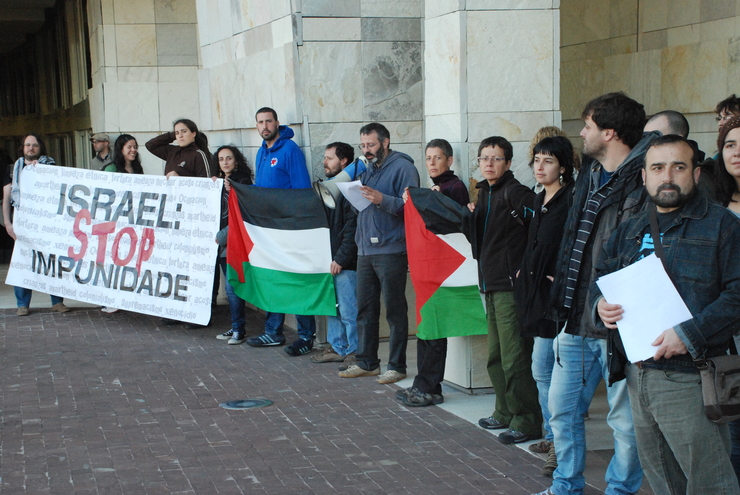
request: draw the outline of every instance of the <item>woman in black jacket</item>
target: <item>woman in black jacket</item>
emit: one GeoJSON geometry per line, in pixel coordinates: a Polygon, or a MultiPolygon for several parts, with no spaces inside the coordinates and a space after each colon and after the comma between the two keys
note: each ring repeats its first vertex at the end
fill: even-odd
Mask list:
{"type": "Polygon", "coordinates": [[[534,148],[533,172],[537,181],[544,189],[536,196],[534,204],[534,217],[530,223],[527,244],[520,269],[516,277],[514,289],[520,320],[521,333],[526,337],[535,337],[532,359],[532,374],[537,384],[546,433],[544,442],[532,446],[534,451],[548,452],[548,461],[543,469],[543,474],[550,476],[557,466],[553,444],[553,434],[549,424],[548,394],[554,362],[553,341],[562,327],[555,322],[545,319],[558,251],[572,198],[573,188],[574,157],[572,145],[567,138],[558,136],[543,139],[534,148]]]}

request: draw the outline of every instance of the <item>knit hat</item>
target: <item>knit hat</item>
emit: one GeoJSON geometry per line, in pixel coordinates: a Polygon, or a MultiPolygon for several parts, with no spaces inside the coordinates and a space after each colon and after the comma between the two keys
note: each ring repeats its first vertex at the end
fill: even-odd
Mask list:
{"type": "Polygon", "coordinates": [[[740,116],[734,116],[729,120],[720,128],[718,138],[717,144],[717,148],[721,154],[724,145],[727,134],[733,129],[740,127],[740,116]]]}

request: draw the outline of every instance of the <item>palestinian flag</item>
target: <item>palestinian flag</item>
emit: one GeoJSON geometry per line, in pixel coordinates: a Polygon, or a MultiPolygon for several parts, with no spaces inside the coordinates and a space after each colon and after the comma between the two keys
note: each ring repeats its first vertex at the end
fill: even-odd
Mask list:
{"type": "Polygon", "coordinates": [[[427,189],[409,188],[410,198],[405,205],[404,216],[410,276],[416,293],[417,337],[428,340],[450,337],[487,334],[486,314],[478,286],[478,276],[477,263],[473,257],[471,242],[462,231],[475,232],[472,228],[472,215],[454,201],[437,192],[427,189]]]}
{"type": "Polygon", "coordinates": [[[330,236],[327,218],[321,200],[312,189],[269,189],[232,183],[229,198],[229,228],[227,242],[227,277],[237,296],[268,312],[304,315],[336,315],[336,299],[333,278],[330,272],[331,258],[330,236]]]}

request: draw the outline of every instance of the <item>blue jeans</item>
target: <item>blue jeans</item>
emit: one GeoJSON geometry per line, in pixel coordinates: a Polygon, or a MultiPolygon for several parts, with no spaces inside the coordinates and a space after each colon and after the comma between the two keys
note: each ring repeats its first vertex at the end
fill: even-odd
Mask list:
{"type": "MultiPolygon", "coordinates": [[[[226,276],[226,268],[227,266],[225,257],[220,257],[218,262],[225,276],[225,291],[229,302],[231,318],[231,330],[236,333],[245,334],[245,301],[235,294],[226,276]]],[[[215,304],[215,297],[213,301],[215,304]]]]}
{"type": "MultiPolygon", "coordinates": [[[[14,287],[14,292],[17,302],[17,307],[29,307],[32,296],[32,290],[27,288],[19,287],[14,287]]],[[[51,302],[53,306],[59,303],[62,303],[64,299],[55,295],[51,295],[51,302]]]]}
{"type": "Polygon", "coordinates": [[[740,489],[730,459],[730,439],[727,425],[718,425],[708,420],[705,414],[699,374],[647,368],[640,369],[634,364],[627,366],[627,378],[640,459],[651,487],[656,495],[687,494],[739,495],[740,489]]]}
{"type": "Polygon", "coordinates": [[[408,265],[406,253],[371,255],[358,256],[357,269],[357,292],[358,314],[357,318],[359,346],[357,358],[359,366],[366,370],[376,370],[381,363],[378,357],[379,339],[380,300],[382,292],[386,310],[386,317],[390,330],[388,368],[406,374],[406,352],[408,337],[408,309],[405,291],[408,265]]]}
{"type": "MultiPolygon", "coordinates": [[[[556,364],[553,369],[549,395],[550,426],[553,431],[558,467],[553,474],[552,492],[557,495],[582,494],[585,483],[584,472],[586,457],[586,442],[584,416],[590,405],[596,388],[602,379],[608,379],[606,341],[601,339],[585,338],[562,333],[555,339],[555,350],[560,356],[560,365],[556,364]]],[[[607,484],[605,495],[634,494],[641,486],[643,472],[639,462],[626,380],[622,380],[607,388],[607,398],[610,409],[606,420],[613,431],[615,453],[608,466],[605,477],[607,484]]]]}
{"type": "Polygon", "coordinates": [[[553,441],[553,434],[550,425],[550,413],[548,405],[548,398],[555,357],[553,347],[554,339],[538,337],[534,337],[534,343],[532,357],[532,375],[536,382],[538,391],[539,402],[542,412],[545,431],[545,440],[549,441],[553,441]]]}
{"type": "MultiPolygon", "coordinates": [[[[286,314],[266,312],[265,333],[277,340],[283,339],[283,325],[286,314]]],[[[297,330],[299,338],[309,341],[314,341],[316,327],[314,315],[296,315],[298,329],[297,330]]]]}
{"type": "Polygon", "coordinates": [[[357,272],[352,270],[343,270],[338,274],[334,276],[335,289],[338,306],[338,316],[327,316],[327,339],[336,353],[343,357],[349,354],[357,352],[358,343],[357,324],[357,300],[356,296],[357,278],[357,272]]]}

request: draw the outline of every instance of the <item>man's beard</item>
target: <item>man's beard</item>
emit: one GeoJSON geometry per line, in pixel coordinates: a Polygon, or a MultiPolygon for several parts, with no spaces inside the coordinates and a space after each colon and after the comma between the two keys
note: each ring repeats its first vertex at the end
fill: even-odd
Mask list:
{"type": "Polygon", "coordinates": [[[604,154],[605,148],[606,150],[606,145],[602,142],[600,146],[592,146],[594,145],[588,146],[584,141],[584,146],[582,151],[584,155],[592,158],[596,160],[601,161],[604,154]]]}
{"type": "Polygon", "coordinates": [[[382,162],[386,155],[385,156],[385,151],[382,145],[378,148],[377,154],[373,155],[372,153],[365,153],[365,157],[370,163],[377,164],[382,163],[382,162]]]}
{"type": "Polygon", "coordinates": [[[685,205],[690,199],[694,193],[694,189],[690,190],[687,194],[682,193],[681,189],[678,185],[670,183],[662,184],[657,188],[655,195],[651,196],[652,200],[658,207],[665,208],[676,208],[685,205]],[[661,195],[661,192],[667,190],[671,193],[661,195]]]}
{"type": "Polygon", "coordinates": [[[26,161],[30,162],[33,161],[37,161],[41,156],[40,152],[30,155],[24,155],[25,162],[26,161]]]}
{"type": "Polygon", "coordinates": [[[268,142],[273,140],[276,137],[279,130],[278,128],[274,128],[276,129],[272,132],[266,137],[263,134],[263,139],[268,142]]]}

